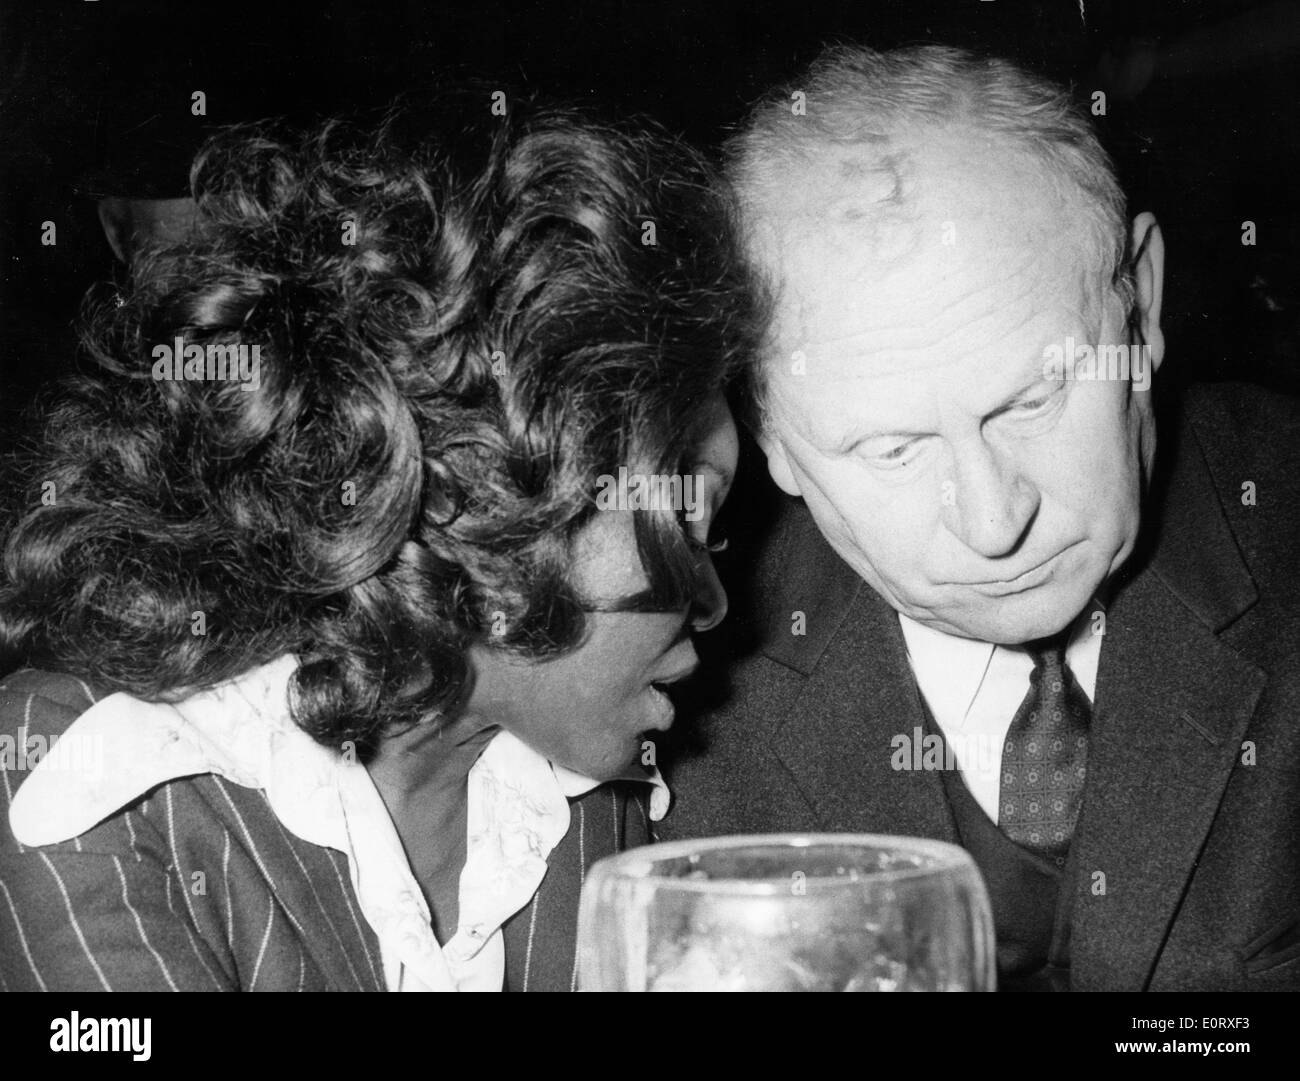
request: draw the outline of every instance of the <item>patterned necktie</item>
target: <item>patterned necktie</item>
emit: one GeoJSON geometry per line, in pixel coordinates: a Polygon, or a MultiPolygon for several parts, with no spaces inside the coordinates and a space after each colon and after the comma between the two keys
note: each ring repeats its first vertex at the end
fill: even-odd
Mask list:
{"type": "Polygon", "coordinates": [[[998,825],[1013,842],[1063,867],[1077,817],[1084,782],[1091,707],[1087,696],[1065,664],[1064,640],[1047,648],[1029,651],[1034,663],[1029,690],[1010,727],[1003,748],[998,825]]]}

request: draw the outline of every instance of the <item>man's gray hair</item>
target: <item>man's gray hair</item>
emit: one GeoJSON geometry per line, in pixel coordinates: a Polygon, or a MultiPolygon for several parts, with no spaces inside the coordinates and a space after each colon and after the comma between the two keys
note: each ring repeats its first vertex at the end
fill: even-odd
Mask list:
{"type": "Polygon", "coordinates": [[[1128,314],[1134,298],[1129,264],[1126,202],[1110,158],[1096,136],[1087,113],[1077,105],[1069,89],[999,58],[981,56],[958,48],[928,45],[881,52],[858,46],[834,46],[826,49],[801,78],[773,92],[754,108],[742,129],[727,142],[727,174],[740,199],[742,223],[780,179],[831,147],[870,147],[885,156],[894,136],[916,137],[927,129],[959,128],[1004,139],[1046,169],[1047,175],[1066,192],[1073,190],[1093,267],[1116,292],[1128,314]]]}

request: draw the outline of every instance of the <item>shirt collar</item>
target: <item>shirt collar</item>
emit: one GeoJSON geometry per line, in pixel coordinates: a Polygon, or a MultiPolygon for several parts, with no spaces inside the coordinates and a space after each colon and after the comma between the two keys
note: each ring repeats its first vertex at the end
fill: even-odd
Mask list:
{"type": "MultiPolygon", "coordinates": [[[[999,646],[950,634],[917,622],[900,612],[898,616],[912,668],[936,714],[951,717],[961,717],[979,690],[995,649],[1024,653],[1021,646],[999,646]]],[[[1099,664],[1105,610],[1104,593],[1099,593],[1071,624],[1067,643],[1066,660],[1071,672],[1089,697],[1093,699],[1099,664]]]]}
{"type": "MultiPolygon", "coordinates": [[[[289,685],[298,661],[288,654],[239,677],[174,703],[148,703],[119,692],[102,699],[73,722],[59,743],[103,746],[92,769],[68,770],[53,755],[41,760],[13,796],[9,824],[20,844],[51,845],[79,835],[159,785],[186,776],[215,773],[238,785],[263,791],[273,812],[290,832],[310,843],[344,852],[361,910],[379,940],[390,989],[449,989],[465,985],[457,969],[474,961],[490,942],[501,952],[500,925],[528,902],[545,873],[547,857],[569,828],[568,800],[596,788],[601,783],[551,763],[504,730],[491,740],[469,774],[467,861],[459,883],[461,926],[443,951],[432,934],[430,913],[383,801],[364,766],[351,755],[321,745],[295,724],[289,710],[289,685]]],[[[661,775],[656,768],[634,777],[651,784],[651,818],[663,818],[670,797],[661,775]]],[[[499,964],[479,965],[480,984],[491,985],[499,964]]]]}
{"type": "Polygon", "coordinates": [[[936,717],[962,717],[978,691],[995,648],[993,644],[955,636],[920,623],[899,612],[899,619],[912,668],[936,717]]]}

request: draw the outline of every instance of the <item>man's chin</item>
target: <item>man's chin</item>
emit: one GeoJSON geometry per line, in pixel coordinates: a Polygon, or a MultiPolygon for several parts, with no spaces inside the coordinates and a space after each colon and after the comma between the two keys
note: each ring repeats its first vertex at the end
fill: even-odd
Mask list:
{"type": "Polygon", "coordinates": [[[1011,646],[1054,636],[1067,628],[1087,604],[1088,598],[1064,597],[1060,595],[1036,597],[1032,592],[999,598],[994,603],[983,597],[977,603],[983,610],[952,611],[943,622],[946,626],[937,622],[932,624],[939,629],[978,641],[1011,646]]]}

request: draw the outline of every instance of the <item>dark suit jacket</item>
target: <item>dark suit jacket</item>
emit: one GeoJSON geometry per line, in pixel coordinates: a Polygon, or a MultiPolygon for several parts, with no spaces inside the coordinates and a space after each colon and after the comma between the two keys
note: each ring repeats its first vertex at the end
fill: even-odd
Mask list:
{"type": "MultiPolygon", "coordinates": [[[[208,773],[164,783],[72,841],[35,848],[18,844],[8,825],[9,803],[28,770],[0,768],[0,991],[198,990],[383,991],[386,987],[377,939],[359,911],[343,853],[306,842],[283,828],[263,793],[208,773]]],[[[505,924],[506,990],[570,990],[574,984],[577,899],[586,871],[596,859],[651,840],[643,784],[605,784],[571,803],[571,829],[551,853],[545,878],[531,901],[505,924]]],[[[0,735],[16,740],[43,736],[47,746],[99,697],[93,688],[71,676],[24,670],[0,683],[0,735]]]]}
{"type": "MultiPolygon", "coordinates": [[[[1112,596],[1101,654],[1084,802],[1074,844],[1081,872],[1075,888],[1070,981],[1074,989],[1300,989],[1300,476],[1300,408],[1295,400],[1240,385],[1201,389],[1159,422],[1156,480],[1146,502],[1143,540],[1112,596]]],[[[741,628],[758,646],[733,666],[729,699],[700,719],[694,743],[669,770],[676,803],[659,831],[663,839],[757,831],[858,831],[958,840],[938,772],[892,770],[890,737],[924,725],[896,614],[825,543],[801,502],[789,501],[755,568],[755,617],[741,628]],[[806,635],[792,635],[793,612],[806,614],[806,635]]]]}

